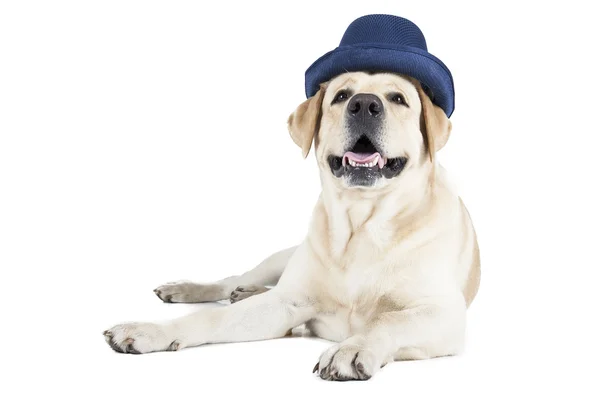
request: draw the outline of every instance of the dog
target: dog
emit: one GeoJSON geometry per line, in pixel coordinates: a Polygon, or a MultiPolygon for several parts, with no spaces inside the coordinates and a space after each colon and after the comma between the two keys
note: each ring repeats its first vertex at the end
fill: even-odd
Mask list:
{"type": "Polygon", "coordinates": [[[303,324],[314,335],[337,343],[321,355],[313,371],[326,380],[367,380],[391,360],[418,360],[458,354],[464,347],[466,311],[479,289],[480,259],[476,235],[469,214],[462,201],[453,191],[444,170],[436,161],[436,154],[446,143],[451,131],[451,123],[443,110],[433,103],[419,82],[411,77],[386,72],[351,72],[340,75],[321,85],[317,93],[299,106],[289,118],[288,126],[291,137],[306,159],[313,143],[322,186],[307,236],[301,244],[272,255],[251,271],[211,284],[200,284],[184,281],[162,285],[154,291],[164,302],[179,303],[207,302],[230,299],[232,304],[224,307],[205,309],[165,323],[130,323],[117,325],[104,332],[105,341],[117,352],[134,354],[175,350],[211,343],[263,340],[285,336],[291,329],[303,324]]]}

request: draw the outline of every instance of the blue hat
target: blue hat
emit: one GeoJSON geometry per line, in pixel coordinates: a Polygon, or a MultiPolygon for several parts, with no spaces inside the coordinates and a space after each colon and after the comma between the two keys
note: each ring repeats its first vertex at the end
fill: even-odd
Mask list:
{"type": "Polygon", "coordinates": [[[322,56],[309,67],[305,74],[305,89],[307,98],[311,97],[319,90],[319,85],[345,72],[362,71],[388,71],[408,75],[420,81],[431,98],[433,103],[441,107],[449,118],[454,110],[454,88],[452,76],[448,68],[437,58],[428,52],[425,39],[420,29],[408,19],[390,15],[376,14],[360,17],[349,25],[338,47],[322,56]]]}

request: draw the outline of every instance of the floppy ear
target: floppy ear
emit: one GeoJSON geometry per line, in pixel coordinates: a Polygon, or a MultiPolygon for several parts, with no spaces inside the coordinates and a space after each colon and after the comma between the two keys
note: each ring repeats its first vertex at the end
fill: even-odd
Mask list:
{"type": "Polygon", "coordinates": [[[451,122],[448,118],[443,110],[432,102],[428,95],[424,91],[420,84],[417,84],[416,87],[418,91],[422,107],[421,122],[421,129],[424,135],[425,143],[431,160],[433,161],[435,153],[445,145],[449,137],[452,126],[451,122]]]}
{"type": "Polygon", "coordinates": [[[296,110],[288,117],[288,128],[290,135],[293,140],[302,150],[303,157],[306,158],[310,150],[313,139],[318,132],[320,127],[322,112],[322,103],[326,87],[323,83],[316,94],[298,106],[296,110]]]}

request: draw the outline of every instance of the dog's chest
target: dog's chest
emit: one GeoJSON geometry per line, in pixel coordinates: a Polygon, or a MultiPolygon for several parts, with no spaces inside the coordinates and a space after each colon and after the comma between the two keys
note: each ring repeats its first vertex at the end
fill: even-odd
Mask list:
{"type": "Polygon", "coordinates": [[[395,230],[387,221],[380,221],[375,218],[367,218],[374,212],[370,208],[357,208],[335,220],[330,225],[328,242],[321,242],[316,237],[313,242],[317,246],[322,262],[315,273],[318,288],[315,287],[321,311],[318,316],[306,324],[316,335],[334,341],[339,341],[364,330],[366,326],[381,309],[381,302],[385,300],[388,294],[402,289],[403,281],[403,262],[402,254],[392,253],[388,251],[395,230]]]}
{"type": "Polygon", "coordinates": [[[364,330],[365,326],[377,311],[381,299],[388,288],[384,278],[376,266],[367,266],[354,265],[344,270],[330,269],[326,287],[323,291],[320,301],[322,309],[318,316],[308,323],[307,327],[317,336],[336,341],[342,340],[356,333],[364,330]]]}

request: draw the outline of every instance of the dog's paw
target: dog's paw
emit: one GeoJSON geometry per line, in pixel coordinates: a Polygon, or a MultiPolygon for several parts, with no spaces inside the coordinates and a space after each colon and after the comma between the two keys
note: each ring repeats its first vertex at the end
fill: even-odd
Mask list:
{"type": "Polygon", "coordinates": [[[376,373],[379,368],[374,355],[371,351],[359,345],[341,343],[331,347],[321,355],[319,362],[315,365],[313,372],[318,374],[323,380],[337,381],[360,380],[368,380],[376,373]]]}
{"type": "Polygon", "coordinates": [[[238,286],[235,290],[231,292],[230,297],[230,302],[233,303],[264,292],[268,291],[269,289],[263,286],[251,285],[244,285],[242,286],[238,286]]]}
{"type": "Polygon", "coordinates": [[[115,326],[103,332],[105,340],[114,351],[122,353],[140,354],[159,351],[174,351],[183,348],[183,345],[173,337],[166,327],[152,323],[128,323],[115,326]]]}
{"type": "Polygon", "coordinates": [[[216,301],[223,300],[227,298],[224,287],[218,284],[199,284],[187,281],[179,281],[175,282],[169,282],[154,289],[154,293],[164,302],[169,303],[194,303],[216,301]]]}

